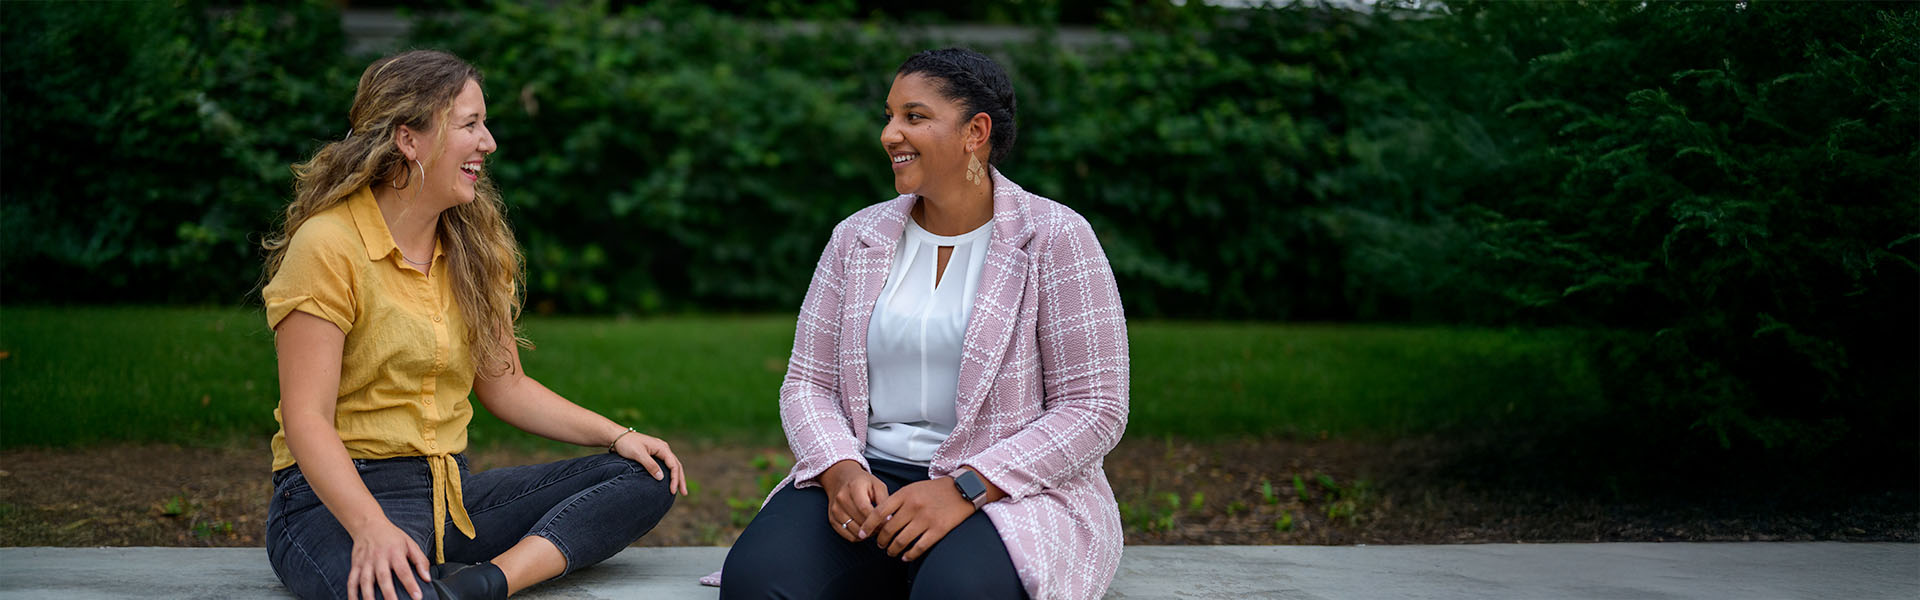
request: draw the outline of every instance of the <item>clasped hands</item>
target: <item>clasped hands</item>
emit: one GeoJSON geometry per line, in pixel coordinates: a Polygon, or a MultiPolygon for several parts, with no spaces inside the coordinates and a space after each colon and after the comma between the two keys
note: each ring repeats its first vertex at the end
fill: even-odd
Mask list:
{"type": "Polygon", "coordinates": [[[977,509],[960,495],[950,478],[945,477],[911,483],[891,495],[883,482],[850,459],[834,464],[819,478],[829,498],[827,515],[833,529],[850,543],[871,539],[888,554],[909,562],[917,559],[977,509]]]}

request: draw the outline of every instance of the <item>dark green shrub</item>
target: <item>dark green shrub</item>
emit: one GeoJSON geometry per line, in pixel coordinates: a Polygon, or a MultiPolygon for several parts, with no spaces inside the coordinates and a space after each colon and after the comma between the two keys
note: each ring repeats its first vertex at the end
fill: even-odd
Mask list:
{"type": "Polygon", "coordinates": [[[789,310],[798,304],[832,224],[861,207],[892,196],[891,183],[877,144],[878,110],[892,71],[909,47],[870,27],[823,27],[810,34],[728,18],[705,10],[667,5],[611,12],[602,3],[560,11],[501,4],[488,11],[421,22],[414,39],[421,45],[446,48],[483,67],[488,79],[490,125],[503,148],[494,174],[512,209],[511,217],[527,245],[531,304],[540,311],[643,312],[666,310],[789,310]]]}
{"type": "Polygon", "coordinates": [[[272,10],[248,8],[216,15],[154,3],[0,3],[0,98],[0,140],[7,157],[0,165],[0,263],[8,302],[65,300],[239,302],[256,280],[260,262],[247,236],[263,231],[291,188],[288,164],[303,157],[314,139],[345,134],[333,116],[344,111],[357,73],[342,62],[338,13],[311,4],[272,10]]]}
{"type": "MultiPolygon", "coordinates": [[[[1425,12],[1385,2],[1366,14],[1299,7],[1235,11],[1138,3],[1108,11],[1104,43],[1065,46],[1052,36],[980,47],[1010,67],[1020,93],[1021,142],[1003,167],[1012,178],[1089,216],[1112,259],[1131,317],[1438,321],[1590,329],[1621,428],[1661,443],[1679,440],[1810,452],[1863,438],[1913,446],[1920,322],[1920,96],[1920,12],[1905,4],[1456,2],[1425,12]]],[[[503,3],[419,21],[408,44],[452,50],[483,68],[500,156],[492,167],[527,252],[535,311],[644,314],[668,311],[793,310],[832,223],[893,193],[876,139],[890,73],[911,51],[950,44],[928,31],[880,21],[768,22],[671,2],[613,11],[604,3],[531,8],[503,3]]],[[[320,6],[214,12],[149,4],[0,4],[0,184],[0,296],[10,301],[242,301],[260,269],[251,236],[267,230],[290,188],[287,166],[345,130],[344,113],[364,57],[345,56],[337,13],[320,6]]],[[[757,16],[849,14],[848,4],[811,9],[782,3],[757,16]]],[[[1014,21],[1042,17],[1060,5],[1036,5],[1014,21]]]]}
{"type": "Polygon", "coordinates": [[[1725,447],[1752,441],[1760,447],[1815,451],[1848,437],[1911,445],[1916,402],[1916,310],[1920,277],[1920,132],[1919,55],[1920,12],[1895,4],[1860,7],[1758,2],[1606,4],[1574,10],[1563,4],[1464,4],[1455,26],[1512,40],[1544,22],[1559,36],[1555,44],[1508,43],[1516,61],[1517,96],[1499,126],[1550,132],[1544,144],[1512,150],[1537,157],[1495,173],[1522,185],[1471,201],[1470,217],[1483,250],[1478,264],[1519,308],[1516,319],[1606,328],[1601,358],[1613,396],[1644,432],[1659,437],[1699,433],[1725,447]]]}

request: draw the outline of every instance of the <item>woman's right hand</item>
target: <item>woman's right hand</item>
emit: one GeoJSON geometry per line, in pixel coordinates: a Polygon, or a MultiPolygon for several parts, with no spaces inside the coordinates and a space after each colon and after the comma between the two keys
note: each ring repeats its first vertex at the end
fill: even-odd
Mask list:
{"type": "Polygon", "coordinates": [[[852,526],[864,522],[870,512],[889,496],[885,484],[853,460],[842,460],[831,467],[819,478],[829,498],[827,516],[833,529],[844,539],[850,542],[856,542],[866,539],[872,532],[859,531],[852,526]]]}
{"type": "Polygon", "coordinates": [[[400,600],[392,583],[397,578],[411,598],[418,600],[422,595],[415,577],[408,575],[409,564],[417,570],[419,582],[430,579],[430,564],[418,545],[410,536],[386,519],[380,518],[357,531],[350,532],[354,541],[347,590],[349,600],[373,600],[377,598],[400,600]],[[379,597],[373,594],[376,586],[383,592],[379,597]]]}
{"type": "Polygon", "coordinates": [[[287,447],[320,500],[354,539],[346,596],[351,600],[375,600],[376,584],[387,600],[400,600],[392,585],[396,575],[412,598],[422,598],[418,582],[430,578],[430,563],[415,541],[391,522],[364,484],[341,439],[335,423],[345,332],[336,324],[307,312],[293,311],[274,328],[281,392],[280,410],[287,447]],[[418,570],[419,577],[408,576],[409,564],[418,570]]]}

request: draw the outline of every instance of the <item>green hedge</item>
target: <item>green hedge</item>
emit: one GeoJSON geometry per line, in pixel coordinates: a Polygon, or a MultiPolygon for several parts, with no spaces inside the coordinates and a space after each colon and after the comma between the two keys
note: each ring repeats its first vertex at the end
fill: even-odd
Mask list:
{"type": "MultiPolygon", "coordinates": [[[[1105,42],[1067,47],[1040,27],[1038,40],[981,47],[1010,67],[1020,92],[1021,142],[1003,167],[1012,178],[1089,216],[1113,261],[1130,316],[1351,321],[1403,320],[1576,327],[1596,331],[1594,353],[1625,426],[1661,438],[1810,449],[1871,435],[1913,446],[1920,262],[1919,10],[1904,4],[1773,3],[1451,3],[1435,12],[1384,4],[1367,13],[1299,8],[1231,10],[1138,3],[1106,12],[1105,42]]],[[[409,45],[451,49],[486,71],[492,125],[503,149],[493,168],[529,257],[531,306],[541,312],[792,311],[833,222],[893,193],[877,145],[879,107],[895,66],[914,50],[950,44],[936,32],[879,20],[763,21],[672,3],[614,10],[602,3],[537,10],[504,3],[417,21],[409,45]]],[[[257,237],[290,191],[286,166],[342,133],[353,80],[369,57],[345,56],[336,13],[320,7],[212,12],[142,4],[0,4],[4,191],[0,191],[0,297],[12,303],[79,300],[243,302],[258,277],[257,237]]]]}
{"type": "Polygon", "coordinates": [[[310,4],[272,10],[249,8],[208,17],[206,11],[177,9],[164,3],[7,3],[0,5],[0,141],[6,156],[0,163],[0,296],[10,302],[87,301],[240,303],[259,276],[259,256],[251,240],[266,230],[292,190],[289,164],[315,148],[313,140],[345,134],[344,117],[360,67],[345,59],[338,13],[310,4]]]}
{"type": "Polygon", "coordinates": [[[819,34],[790,34],[702,10],[669,6],[612,13],[602,4],[558,11],[504,4],[491,10],[420,22],[414,39],[422,46],[448,48],[486,71],[490,124],[503,149],[492,171],[511,206],[511,217],[527,246],[531,302],[539,311],[648,313],[666,310],[792,310],[803,293],[827,233],[836,222],[860,207],[890,196],[891,176],[877,147],[877,98],[883,98],[891,70],[911,47],[870,28],[823,28],[819,34]]]}
{"type": "Polygon", "coordinates": [[[1916,338],[1920,325],[1920,73],[1920,11],[1909,5],[1834,6],[1826,3],[1714,3],[1547,5],[1519,11],[1499,4],[1465,4],[1452,25],[1452,39],[1530,51],[1514,55],[1513,97],[1494,122],[1509,130],[1533,132],[1510,150],[1511,164],[1489,172],[1500,185],[1462,210],[1481,249],[1473,263],[1528,320],[1603,327],[1616,332],[1599,346],[1613,397],[1633,408],[1629,423],[1667,437],[1694,431],[1719,444],[1809,451],[1864,437],[1895,444],[1913,457],[1920,377],[1916,338]],[[1542,20],[1560,25],[1546,32],[1529,28],[1542,20]]]}
{"type": "MultiPolygon", "coordinates": [[[[1010,66],[1021,94],[1022,141],[1003,169],[1033,190],[1076,207],[1096,223],[1136,316],[1320,320],[1452,320],[1467,293],[1434,277],[1439,249],[1458,249],[1461,231],[1433,224],[1435,190],[1449,187],[1425,161],[1444,155],[1448,131],[1414,141],[1407,132],[1447,126],[1403,109],[1410,91],[1395,71],[1374,66],[1425,48],[1382,49],[1417,32],[1394,19],[1296,10],[1227,11],[1151,7],[1111,15],[1110,42],[1068,49],[1051,38],[982,48],[1010,66]]],[[[954,43],[929,30],[879,22],[838,21],[811,27],[742,19],[672,3],[615,11],[600,3],[545,11],[504,3],[418,22],[408,46],[449,48],[483,67],[502,156],[493,166],[530,260],[530,302],[539,311],[640,314],[668,311],[792,310],[830,225],[856,208],[892,196],[887,170],[877,164],[877,109],[896,65],[914,50],[954,43]]],[[[7,3],[5,145],[52,151],[12,152],[6,162],[4,296],[11,301],[247,301],[259,256],[252,246],[289,192],[288,165],[343,132],[352,79],[369,57],[344,56],[336,16],[321,7],[206,13],[145,4],[81,6],[7,3]]]]}
{"type": "MultiPolygon", "coordinates": [[[[1067,48],[1041,29],[1037,40],[981,47],[1011,68],[1019,91],[1023,136],[1002,170],[1029,188],[1075,207],[1092,219],[1114,263],[1132,313],[1140,316],[1318,320],[1459,318],[1458,300],[1475,296],[1430,274],[1445,266],[1437,249],[1463,251],[1465,230],[1435,220],[1447,207],[1429,189],[1444,169],[1424,162],[1452,150],[1446,130],[1412,141],[1405,127],[1433,129],[1427,114],[1405,114],[1401,106],[1412,93],[1391,70],[1370,66],[1396,56],[1380,49],[1414,30],[1396,18],[1296,10],[1224,11],[1197,9],[1118,15],[1105,43],[1067,48]]],[[[953,44],[933,30],[848,21],[808,27],[740,20],[701,9],[668,4],[614,11],[601,4],[554,12],[509,5],[422,22],[413,39],[418,45],[447,48],[487,67],[495,128],[507,151],[494,173],[508,192],[529,250],[534,306],[540,310],[640,313],[668,310],[789,309],[797,302],[830,225],[859,207],[893,195],[877,146],[879,105],[899,61],[918,49],[953,44]]]]}

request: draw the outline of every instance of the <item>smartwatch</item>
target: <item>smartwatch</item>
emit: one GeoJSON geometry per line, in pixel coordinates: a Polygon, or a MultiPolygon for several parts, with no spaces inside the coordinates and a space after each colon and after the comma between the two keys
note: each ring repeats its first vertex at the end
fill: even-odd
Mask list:
{"type": "Polygon", "coordinates": [[[962,497],[974,505],[977,509],[986,503],[987,489],[985,483],[976,472],[969,469],[962,469],[953,476],[954,485],[962,497]]]}

